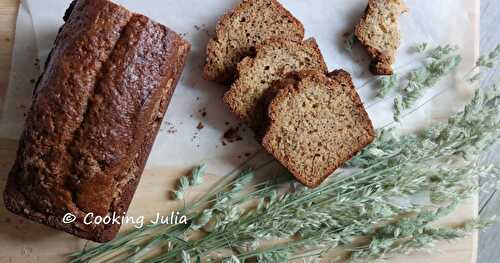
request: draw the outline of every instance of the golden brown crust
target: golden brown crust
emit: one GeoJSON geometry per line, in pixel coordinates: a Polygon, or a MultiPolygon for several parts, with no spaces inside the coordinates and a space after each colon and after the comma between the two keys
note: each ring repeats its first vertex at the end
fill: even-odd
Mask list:
{"type": "Polygon", "coordinates": [[[371,120],[366,112],[359,96],[354,87],[350,74],[343,70],[336,70],[330,73],[326,76],[322,72],[311,70],[303,70],[305,71],[295,72],[290,74],[279,84],[283,87],[277,93],[269,105],[268,115],[269,119],[268,127],[262,140],[263,147],[294,175],[298,181],[310,188],[314,188],[318,186],[338,168],[353,157],[365,147],[374,141],[375,133],[371,120]],[[357,145],[352,145],[351,151],[334,165],[330,167],[320,176],[316,177],[313,181],[308,180],[308,176],[297,169],[297,164],[291,162],[289,158],[278,153],[272,139],[274,130],[276,130],[275,126],[281,113],[278,105],[284,102],[286,98],[294,94],[298,94],[308,89],[300,84],[304,79],[310,79],[317,82],[326,83],[329,89],[336,89],[340,86],[349,89],[349,94],[361,117],[360,121],[366,130],[366,134],[361,138],[357,145]]]}
{"type": "MultiPolygon", "coordinates": [[[[229,85],[234,81],[236,73],[237,65],[243,58],[254,55],[256,45],[269,38],[278,37],[285,37],[289,36],[291,40],[301,41],[304,37],[304,28],[301,22],[296,18],[276,0],[243,0],[240,4],[233,9],[225,13],[219,20],[216,26],[215,37],[209,40],[206,51],[207,55],[206,62],[203,71],[203,75],[204,79],[218,82],[222,84],[229,85]],[[277,33],[270,33],[269,26],[276,26],[276,20],[274,25],[264,25],[257,29],[257,25],[253,28],[255,35],[261,35],[267,37],[248,45],[238,47],[238,52],[227,52],[224,46],[228,40],[228,31],[237,24],[238,17],[249,12],[248,10],[255,5],[260,5],[264,8],[269,9],[273,9],[274,13],[273,19],[283,19],[293,24],[293,29],[289,32],[277,33]]],[[[261,22],[262,18],[254,14],[254,22],[261,22]]],[[[235,40],[230,37],[229,40],[235,40]]]]}
{"type": "Polygon", "coordinates": [[[113,239],[121,226],[116,224],[90,225],[82,223],[86,213],[103,216],[114,213],[122,216],[127,210],[142,172],[170,98],[182,71],[190,46],[173,31],[141,15],[131,13],[124,8],[105,0],[80,0],[73,3],[66,16],[66,22],[59,34],[43,75],[38,84],[18,151],[17,160],[10,174],[4,195],[7,208],[15,213],[89,240],[104,242],[113,239]],[[78,217],[73,224],[61,223],[62,216],[69,212],[78,217]]]}

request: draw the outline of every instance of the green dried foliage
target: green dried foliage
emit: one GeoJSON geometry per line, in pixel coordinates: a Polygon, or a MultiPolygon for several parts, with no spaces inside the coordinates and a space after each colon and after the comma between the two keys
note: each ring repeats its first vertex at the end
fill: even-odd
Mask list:
{"type": "Polygon", "coordinates": [[[183,200],[186,192],[190,187],[197,186],[203,183],[203,177],[206,169],[206,165],[204,164],[193,169],[190,177],[184,176],[179,179],[179,182],[177,186],[177,189],[172,192],[173,198],[176,200],[183,200]]]}
{"type": "Polygon", "coordinates": [[[206,168],[206,167],[205,163],[204,165],[197,167],[194,169],[192,171],[190,183],[191,186],[197,186],[202,184],[203,182],[203,176],[205,172],[206,168]]]}
{"type": "Polygon", "coordinates": [[[401,113],[415,106],[416,102],[423,96],[424,92],[434,86],[443,78],[455,70],[460,64],[462,59],[460,55],[456,54],[458,48],[447,45],[445,46],[439,46],[430,51],[429,57],[430,61],[423,67],[410,71],[407,77],[407,84],[401,88],[402,98],[398,101],[399,105],[394,104],[394,120],[399,121],[401,113]]]}
{"type": "Polygon", "coordinates": [[[383,76],[378,79],[378,84],[379,88],[378,89],[378,93],[377,97],[380,98],[385,98],[389,93],[397,88],[399,83],[399,76],[396,74],[394,74],[390,76],[383,76]]]}
{"type": "Polygon", "coordinates": [[[345,43],[345,49],[350,53],[351,53],[354,45],[356,41],[356,37],[354,33],[355,32],[351,32],[346,38],[345,43]]]}
{"type": "Polygon", "coordinates": [[[382,99],[392,92],[400,93],[394,101],[393,110],[394,108],[394,120],[399,122],[402,113],[414,107],[416,103],[423,95],[426,91],[436,85],[440,80],[454,71],[460,64],[462,59],[458,52],[458,47],[449,45],[439,46],[429,50],[429,43],[420,43],[413,48],[418,52],[416,53],[425,54],[423,58],[415,60],[425,65],[412,70],[403,77],[396,74],[388,76],[379,77],[377,83],[377,98],[382,99]]]}
{"type": "Polygon", "coordinates": [[[468,79],[470,82],[474,82],[480,80],[482,80],[481,79],[483,75],[482,73],[477,71],[477,70],[484,69],[492,69],[498,62],[500,58],[500,44],[498,45],[497,45],[495,49],[490,52],[486,55],[484,55],[480,56],[476,63],[476,67],[472,70],[470,74],[474,73],[473,72],[478,72],[468,79]]]}
{"type": "Polygon", "coordinates": [[[418,53],[425,53],[423,52],[427,51],[428,45],[429,47],[428,43],[419,43],[414,46],[415,51],[418,53]]]}
{"type": "Polygon", "coordinates": [[[500,44],[496,46],[496,48],[486,55],[480,56],[476,64],[477,67],[482,67],[490,69],[493,68],[498,61],[500,57],[500,44]]]}

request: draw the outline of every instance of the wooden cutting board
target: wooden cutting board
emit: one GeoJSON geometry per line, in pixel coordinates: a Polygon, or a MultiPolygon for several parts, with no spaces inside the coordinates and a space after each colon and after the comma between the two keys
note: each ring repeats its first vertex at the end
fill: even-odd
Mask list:
{"type": "MultiPolygon", "coordinates": [[[[0,196],[0,262],[45,262],[50,263],[65,262],[67,254],[82,248],[86,242],[75,237],[23,219],[8,212],[3,205],[3,200],[0,196]]],[[[182,205],[181,203],[169,201],[168,195],[174,184],[180,176],[184,175],[189,171],[167,168],[145,171],[142,179],[128,214],[135,217],[153,215],[157,212],[165,214],[173,209],[182,205]]],[[[477,242],[477,232],[470,236],[452,243],[440,243],[432,254],[422,253],[416,253],[409,255],[396,256],[389,262],[404,263],[470,263],[476,261],[477,242]]],[[[19,0],[0,0],[0,107],[3,107],[3,100],[8,82],[12,46],[14,41],[15,21],[19,0]]],[[[3,191],[8,173],[14,160],[17,146],[17,141],[12,140],[0,139],[0,190],[3,191]]],[[[438,225],[453,225],[475,217],[477,213],[477,200],[473,199],[462,205],[456,212],[440,221],[438,225]]],[[[205,181],[209,182],[190,195],[204,192],[218,177],[209,175],[205,181]]]]}

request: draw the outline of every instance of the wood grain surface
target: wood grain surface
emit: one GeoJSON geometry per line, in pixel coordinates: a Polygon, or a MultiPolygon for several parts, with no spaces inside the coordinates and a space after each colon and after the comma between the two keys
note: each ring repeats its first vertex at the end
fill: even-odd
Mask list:
{"type": "MultiPolygon", "coordinates": [[[[481,0],[481,22],[480,47],[483,54],[495,48],[500,42],[500,28],[499,24],[500,16],[500,0],[481,0]]],[[[495,226],[479,234],[478,263],[495,263],[500,262],[500,226],[495,226]]],[[[495,190],[494,191],[481,193],[479,206],[480,216],[485,219],[489,218],[492,216],[500,214],[500,193],[495,190]]],[[[497,67],[486,74],[481,86],[486,87],[500,81],[500,67],[497,67]]],[[[491,153],[488,161],[498,164],[500,163],[500,142],[495,149],[491,153]]]]}
{"type": "MultiPolygon", "coordinates": [[[[63,262],[65,254],[81,248],[84,242],[71,236],[25,220],[6,212],[2,202],[0,209],[0,262],[63,262]]],[[[166,198],[166,194],[175,177],[186,172],[168,169],[146,172],[130,211],[134,214],[143,214],[155,209],[146,203],[162,203],[166,198]],[[156,191],[151,191],[152,187],[156,191]]],[[[5,87],[8,82],[16,14],[19,0],[0,0],[0,87],[5,87]]],[[[455,243],[446,243],[439,246],[440,253],[431,255],[423,254],[417,254],[409,256],[399,256],[393,259],[392,262],[421,262],[458,263],[475,261],[476,242],[472,236],[455,243]]],[[[481,35],[481,49],[486,52],[500,42],[500,29],[497,24],[500,17],[500,0],[482,0],[481,35]]],[[[493,263],[500,262],[500,250],[498,246],[500,242],[500,226],[480,234],[481,239],[479,243],[479,263],[493,263]]],[[[17,141],[9,140],[0,140],[0,190],[3,191],[7,174],[14,159],[17,141]]],[[[482,194],[479,201],[481,215],[486,217],[500,212],[500,195],[495,192],[482,194]]],[[[444,223],[460,222],[460,218],[467,218],[472,210],[473,204],[469,203],[451,217],[445,219],[444,223]]],[[[500,69],[487,75],[483,85],[487,85],[498,79],[500,75],[500,69]]],[[[164,205],[162,211],[166,211],[177,204],[164,205]]],[[[0,94],[0,107],[3,107],[3,100],[4,94],[0,94]]]]}
{"type": "Polygon", "coordinates": [[[15,17],[19,3],[19,0],[1,0],[0,3],[0,109],[3,109],[3,99],[5,96],[4,92],[7,90],[6,86],[8,85],[9,73],[10,71],[11,53],[14,40],[15,22],[15,17]]]}

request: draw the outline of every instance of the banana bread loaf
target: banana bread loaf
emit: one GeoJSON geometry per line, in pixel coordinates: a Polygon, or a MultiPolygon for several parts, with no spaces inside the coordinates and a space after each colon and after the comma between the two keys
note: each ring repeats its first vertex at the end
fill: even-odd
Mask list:
{"type": "Polygon", "coordinates": [[[160,125],[183,68],[190,46],[175,32],[141,15],[132,13],[122,7],[107,0],[77,0],[72,3],[65,16],[65,23],[59,33],[43,74],[38,82],[19,146],[16,161],[10,173],[4,196],[6,207],[14,213],[89,240],[104,242],[113,239],[120,228],[120,224],[89,224],[84,222],[85,216],[124,215],[128,209],[160,125]],[[71,223],[64,223],[62,219],[67,212],[73,214],[77,219],[71,223]]]}

